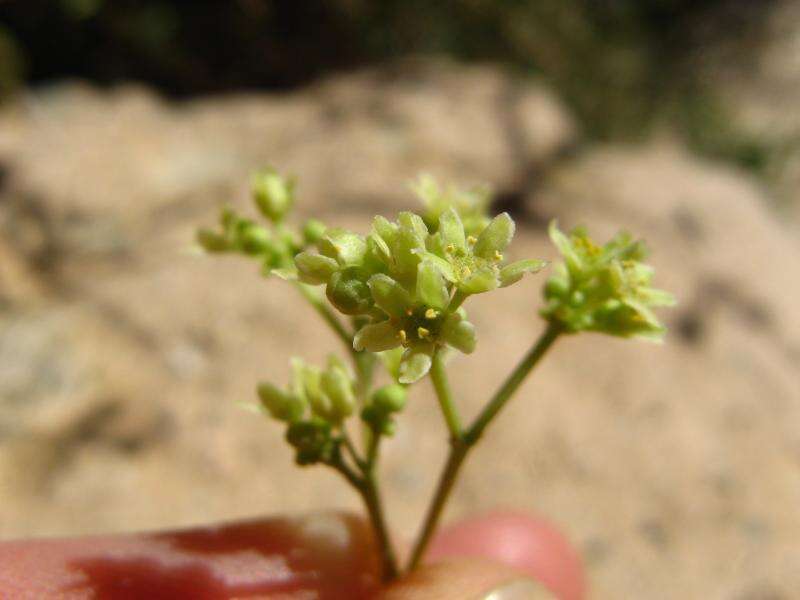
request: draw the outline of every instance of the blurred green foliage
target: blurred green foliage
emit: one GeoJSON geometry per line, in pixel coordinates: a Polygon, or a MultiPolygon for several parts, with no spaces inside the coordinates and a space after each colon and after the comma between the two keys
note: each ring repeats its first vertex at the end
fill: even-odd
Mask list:
{"type": "Polygon", "coordinates": [[[764,150],[735,134],[694,68],[693,60],[709,46],[739,37],[743,30],[756,28],[775,0],[455,0],[245,0],[184,2],[163,0],[8,0],[0,3],[0,23],[5,23],[7,34],[0,28],[0,90],[12,88],[20,79],[19,58],[6,58],[23,53],[30,82],[75,75],[106,83],[129,79],[149,81],[168,94],[177,96],[241,88],[291,89],[325,73],[405,56],[433,53],[467,61],[494,61],[547,80],[578,115],[588,136],[595,139],[636,138],[667,117],[678,124],[696,148],[759,169],[764,150]]]}
{"type": "Polygon", "coordinates": [[[23,69],[22,58],[18,47],[9,31],[0,25],[0,99],[10,94],[21,84],[23,77],[23,69]]]}

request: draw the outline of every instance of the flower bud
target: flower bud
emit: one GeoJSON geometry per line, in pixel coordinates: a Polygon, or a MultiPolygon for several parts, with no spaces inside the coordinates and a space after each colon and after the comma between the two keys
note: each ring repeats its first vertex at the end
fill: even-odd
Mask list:
{"type": "Polygon", "coordinates": [[[291,208],[294,201],[294,181],[281,176],[273,170],[269,169],[255,173],[252,180],[252,191],[255,203],[262,214],[273,222],[280,222],[291,208]]]}
{"type": "Polygon", "coordinates": [[[348,416],[352,414],[355,407],[355,397],[351,381],[344,370],[337,367],[333,367],[322,373],[320,382],[322,390],[329,400],[329,413],[327,417],[331,422],[338,423],[348,416]]]}
{"type": "Polygon", "coordinates": [[[372,398],[373,405],[382,412],[386,414],[398,412],[404,408],[407,398],[406,387],[398,384],[391,384],[380,388],[373,393],[372,398]]]}
{"type": "Polygon", "coordinates": [[[326,232],[327,228],[325,224],[318,220],[314,219],[310,219],[304,224],[303,231],[303,237],[307,245],[313,245],[318,243],[322,239],[326,232]]]}
{"type": "Polygon", "coordinates": [[[274,251],[275,247],[267,230],[252,223],[249,223],[242,226],[240,231],[238,240],[242,251],[249,255],[258,255],[274,251]]]}
{"type": "Polygon", "coordinates": [[[296,461],[300,466],[329,461],[333,454],[334,446],[331,434],[331,425],[324,421],[319,419],[310,420],[291,423],[286,432],[286,439],[296,450],[296,461]]]}
{"type": "Polygon", "coordinates": [[[268,383],[261,383],[256,389],[262,405],[270,414],[275,419],[288,422],[294,422],[301,418],[305,408],[303,401],[299,398],[268,383]]]}
{"type": "Polygon", "coordinates": [[[568,294],[570,287],[569,282],[566,278],[553,275],[546,282],[544,289],[544,296],[547,298],[561,298],[568,294]]]}
{"type": "Polygon", "coordinates": [[[360,268],[350,267],[333,273],[326,287],[326,294],[331,303],[341,312],[348,315],[356,315],[363,314],[369,311],[373,304],[371,292],[367,284],[365,275],[360,268]]]}
{"type": "Polygon", "coordinates": [[[225,237],[208,229],[201,229],[197,232],[196,239],[199,245],[207,252],[216,253],[225,252],[230,250],[230,245],[225,237]]]}

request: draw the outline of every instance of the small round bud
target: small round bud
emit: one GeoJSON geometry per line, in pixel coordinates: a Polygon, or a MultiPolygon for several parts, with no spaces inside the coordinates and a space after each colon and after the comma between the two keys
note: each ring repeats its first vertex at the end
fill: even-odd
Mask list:
{"type": "Polygon", "coordinates": [[[246,254],[253,255],[259,255],[273,250],[274,248],[269,232],[265,229],[254,224],[249,224],[242,227],[239,233],[239,244],[241,248],[246,254]]]}
{"type": "Polygon", "coordinates": [[[324,236],[327,228],[321,221],[314,219],[310,219],[303,225],[303,237],[307,245],[317,244],[324,236]]]}
{"type": "Polygon", "coordinates": [[[546,298],[560,298],[566,295],[569,291],[569,282],[564,278],[552,276],[548,279],[544,287],[544,294],[546,298]]]}
{"type": "Polygon", "coordinates": [[[398,412],[404,408],[407,398],[407,392],[404,386],[397,384],[392,384],[382,387],[375,391],[372,396],[372,404],[381,412],[385,414],[398,412]]]}
{"type": "Polygon", "coordinates": [[[373,304],[372,296],[366,280],[368,277],[358,267],[350,267],[333,273],[326,288],[326,294],[331,303],[341,312],[348,315],[355,315],[364,314],[369,311],[373,304]]]}
{"type": "Polygon", "coordinates": [[[294,200],[294,182],[279,175],[274,170],[268,169],[254,174],[252,181],[252,191],[254,200],[258,208],[263,215],[273,222],[280,222],[292,207],[294,200]]]}

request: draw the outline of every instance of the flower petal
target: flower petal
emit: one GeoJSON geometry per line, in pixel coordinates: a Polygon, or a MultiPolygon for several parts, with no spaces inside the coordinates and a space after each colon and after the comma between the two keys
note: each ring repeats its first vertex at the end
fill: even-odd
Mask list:
{"type": "Polygon", "coordinates": [[[539,271],[547,265],[546,261],[535,259],[526,259],[514,262],[507,265],[500,270],[500,286],[505,287],[517,282],[527,273],[534,273],[539,271]]]}
{"type": "Polygon", "coordinates": [[[548,233],[551,240],[563,257],[571,273],[581,269],[583,265],[583,261],[575,249],[572,242],[568,236],[561,231],[558,227],[557,221],[555,219],[550,222],[548,229],[548,233]]]}
{"type": "Polygon", "coordinates": [[[451,263],[432,252],[426,252],[421,255],[422,261],[429,261],[435,264],[435,265],[446,280],[450,282],[455,282],[457,279],[455,272],[451,263]]]}
{"type": "Polygon", "coordinates": [[[326,231],[325,235],[319,243],[320,252],[326,256],[336,259],[340,264],[347,265],[355,265],[360,264],[366,251],[366,241],[359,235],[341,228],[334,228],[326,231]]]}
{"type": "Polygon", "coordinates": [[[379,352],[392,349],[400,345],[400,340],[397,331],[388,321],[366,325],[359,330],[356,334],[353,341],[353,346],[356,351],[367,350],[371,352],[379,352]]]}
{"type": "Polygon", "coordinates": [[[457,248],[462,249],[466,248],[466,238],[463,224],[455,208],[451,207],[442,213],[439,218],[439,233],[442,237],[442,241],[445,246],[451,245],[457,248]]]}
{"type": "Polygon", "coordinates": [[[390,316],[399,317],[403,316],[407,308],[411,306],[412,300],[409,293],[396,281],[390,277],[384,274],[376,274],[369,279],[368,284],[373,298],[378,307],[390,316]]]}
{"type": "Polygon", "coordinates": [[[442,332],[442,336],[445,342],[464,353],[469,354],[475,350],[476,342],[476,337],[474,325],[468,321],[464,320],[457,314],[453,314],[448,316],[443,325],[442,332]]]}
{"type": "Polygon", "coordinates": [[[467,278],[462,280],[458,285],[459,290],[466,294],[476,294],[494,290],[499,286],[499,282],[497,276],[492,269],[481,269],[473,273],[467,278]]]}
{"type": "Polygon", "coordinates": [[[305,283],[315,285],[327,283],[331,276],[339,267],[338,263],[332,258],[319,254],[315,254],[307,252],[301,252],[295,256],[294,260],[296,265],[300,280],[305,283]]]}
{"type": "Polygon", "coordinates": [[[477,256],[488,259],[494,258],[496,252],[502,253],[510,243],[513,237],[515,229],[515,225],[509,214],[504,212],[494,218],[479,236],[473,248],[473,253],[477,256]]]}
{"type": "Polygon", "coordinates": [[[399,383],[404,384],[410,384],[415,382],[422,378],[429,372],[432,362],[432,354],[434,350],[432,346],[413,348],[408,349],[404,354],[400,364],[400,375],[398,379],[399,383]]]}
{"type": "Polygon", "coordinates": [[[418,267],[416,287],[416,299],[428,306],[442,311],[448,304],[450,298],[445,279],[438,267],[432,261],[422,261],[418,267]]]}

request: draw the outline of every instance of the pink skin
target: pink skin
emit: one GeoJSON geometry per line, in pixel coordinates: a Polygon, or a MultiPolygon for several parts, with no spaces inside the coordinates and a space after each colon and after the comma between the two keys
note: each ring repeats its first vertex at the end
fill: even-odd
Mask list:
{"type": "MultiPolygon", "coordinates": [[[[38,600],[42,598],[116,600],[181,600],[220,600],[232,598],[271,598],[289,600],[315,590],[321,599],[365,599],[378,597],[376,557],[366,525],[356,518],[340,515],[322,515],[305,521],[275,518],[173,532],[55,540],[32,540],[0,543],[0,598],[38,600]]],[[[447,557],[474,557],[505,564],[541,582],[563,600],[581,600],[584,595],[584,581],[579,559],[564,539],[550,524],[516,513],[495,513],[446,528],[432,545],[430,562],[447,557]]]]}
{"type": "Polygon", "coordinates": [[[464,557],[489,559],[512,567],[536,580],[551,590],[559,600],[581,600],[585,595],[586,586],[580,558],[561,533],[546,521],[518,512],[492,512],[443,529],[432,543],[428,556],[430,561],[448,557],[464,557]]]}

